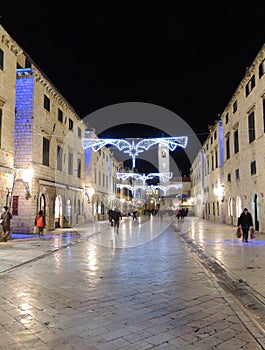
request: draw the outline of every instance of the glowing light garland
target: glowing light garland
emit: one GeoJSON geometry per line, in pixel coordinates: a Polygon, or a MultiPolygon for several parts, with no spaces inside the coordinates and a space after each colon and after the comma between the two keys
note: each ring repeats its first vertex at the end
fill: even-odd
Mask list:
{"type": "Polygon", "coordinates": [[[117,173],[116,175],[118,179],[125,180],[130,179],[128,178],[133,178],[137,180],[142,180],[143,182],[143,183],[147,180],[152,179],[156,177],[159,177],[160,181],[165,182],[163,181],[167,181],[172,178],[173,174],[172,172],[167,172],[169,173],[150,173],[147,175],[142,175],[138,173],[117,173]]]}
{"type": "Polygon", "coordinates": [[[168,147],[170,151],[174,151],[178,147],[184,148],[187,146],[188,138],[187,136],[182,136],[178,137],[156,138],[144,139],[135,144],[135,142],[130,143],[127,139],[102,139],[82,138],[82,145],[84,149],[91,147],[95,152],[99,151],[103,147],[109,145],[113,145],[119,149],[119,151],[123,151],[123,153],[127,153],[132,159],[132,167],[135,168],[135,160],[138,155],[143,152],[149,150],[151,146],[158,144],[168,147]]]}
{"type": "Polygon", "coordinates": [[[165,195],[167,191],[173,188],[178,189],[182,189],[182,184],[171,184],[167,186],[160,185],[142,186],[135,185],[135,186],[127,184],[117,184],[117,187],[120,188],[125,188],[129,189],[132,193],[133,194],[139,189],[146,190],[148,189],[153,191],[157,189],[158,189],[164,192],[165,195]]]}

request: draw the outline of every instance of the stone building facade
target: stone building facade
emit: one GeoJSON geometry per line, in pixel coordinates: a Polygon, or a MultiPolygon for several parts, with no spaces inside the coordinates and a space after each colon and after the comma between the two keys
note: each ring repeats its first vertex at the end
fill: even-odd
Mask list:
{"type": "MultiPolygon", "coordinates": [[[[108,213],[109,209],[114,209],[114,207],[120,207],[120,192],[117,186],[118,182],[117,173],[121,170],[122,164],[113,155],[112,151],[107,147],[103,147],[96,152],[90,147],[85,149],[85,170],[86,174],[85,177],[86,181],[85,184],[87,200],[90,207],[88,219],[93,221],[100,220],[106,220],[108,217],[108,213]]],[[[98,138],[94,128],[91,128],[85,132],[86,138],[90,138],[94,139],[98,138]]]]}
{"type": "Polygon", "coordinates": [[[43,210],[46,218],[47,230],[57,227],[66,227],[84,222],[84,154],[81,139],[84,135],[86,126],[68,103],[32,61],[24,53],[20,59],[20,68],[17,68],[14,134],[14,159],[15,179],[12,194],[13,228],[13,232],[31,232],[34,225],[34,217],[39,210],[43,210]],[[32,176],[25,180],[25,174],[32,176]]]}
{"type": "Polygon", "coordinates": [[[254,224],[257,231],[265,232],[265,204],[264,200],[265,188],[265,176],[264,172],[265,160],[264,154],[265,146],[265,46],[263,46],[250,66],[246,71],[244,76],[216,124],[210,128],[210,132],[208,137],[193,163],[191,168],[192,192],[196,205],[197,215],[215,221],[221,221],[233,225],[237,225],[237,220],[244,207],[247,207],[253,216],[254,224]],[[217,152],[219,155],[219,166],[214,165],[217,152]],[[223,166],[220,162],[223,153],[223,166]],[[220,218],[216,210],[219,208],[220,218]],[[222,124],[222,132],[219,128],[222,124]],[[200,195],[203,188],[203,196],[200,195]]]}
{"type": "MultiPolygon", "coordinates": [[[[51,230],[55,228],[78,225],[90,220],[93,216],[91,203],[88,199],[88,190],[92,183],[100,178],[100,182],[96,182],[95,192],[100,198],[100,204],[109,200],[109,196],[117,194],[117,189],[109,186],[113,181],[113,164],[118,163],[105,146],[101,151],[102,156],[93,152],[89,163],[82,145],[82,141],[89,126],[77,114],[74,109],[33,61],[14,41],[0,25],[0,202],[0,208],[7,204],[13,213],[12,228],[13,233],[33,233],[35,215],[39,210],[43,210],[46,218],[47,229],[51,230]]],[[[104,215],[97,215],[95,219],[104,219],[108,216],[104,215]]],[[[95,212],[100,213],[98,207],[95,212]]]]}
{"type": "Polygon", "coordinates": [[[192,194],[194,201],[194,208],[196,216],[212,221],[224,223],[225,221],[224,194],[224,166],[223,143],[223,131],[222,120],[217,120],[214,125],[209,126],[209,134],[202,146],[202,148],[193,162],[191,172],[192,194]]]}
{"type": "Polygon", "coordinates": [[[223,121],[224,131],[224,168],[225,190],[226,216],[226,222],[236,224],[238,218],[244,207],[247,207],[253,216],[254,224],[257,231],[265,232],[265,204],[264,200],[265,190],[265,175],[264,171],[265,161],[264,153],[265,147],[265,44],[263,46],[249,68],[247,68],[244,76],[230,101],[221,115],[223,121]]]}
{"type": "Polygon", "coordinates": [[[15,88],[16,84],[16,69],[18,56],[21,54],[22,50],[19,46],[7,33],[1,25],[0,28],[0,206],[9,205],[10,203],[11,193],[13,185],[14,173],[14,166],[13,162],[14,156],[14,133],[15,111],[15,104],[16,92],[15,88]]]}

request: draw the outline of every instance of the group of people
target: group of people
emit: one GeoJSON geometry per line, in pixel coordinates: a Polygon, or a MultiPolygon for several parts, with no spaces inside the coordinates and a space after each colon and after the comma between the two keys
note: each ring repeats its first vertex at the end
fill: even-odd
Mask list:
{"type": "MultiPolygon", "coordinates": [[[[242,238],[243,242],[248,242],[249,236],[249,230],[253,225],[253,221],[252,216],[246,207],[243,211],[238,219],[238,227],[241,228],[243,233],[242,238]]],[[[0,223],[2,227],[3,234],[2,235],[2,239],[5,243],[7,241],[11,233],[11,223],[12,215],[10,211],[8,206],[4,206],[1,214],[0,215],[0,223]]],[[[41,209],[36,216],[34,224],[36,226],[37,230],[38,237],[43,237],[44,233],[44,229],[46,225],[44,213],[41,209]]],[[[118,208],[113,209],[115,210],[109,210],[108,215],[109,213],[109,220],[111,224],[118,233],[119,227],[120,219],[122,219],[122,215],[118,208]]],[[[187,211],[184,209],[179,209],[176,215],[178,219],[183,218],[187,215],[187,211]]],[[[134,212],[133,218],[137,219],[137,212],[134,212]]]]}
{"type": "MultiPolygon", "coordinates": [[[[0,223],[2,230],[2,240],[3,242],[7,242],[11,235],[11,220],[13,217],[8,206],[4,206],[2,211],[0,215],[0,223]]],[[[44,229],[46,225],[44,214],[42,210],[40,210],[36,216],[35,219],[34,224],[37,230],[38,237],[43,237],[44,233],[44,229]]]]}
{"type": "Polygon", "coordinates": [[[179,220],[179,219],[183,220],[188,214],[188,208],[179,208],[178,210],[177,208],[176,215],[177,219],[179,220]]]}

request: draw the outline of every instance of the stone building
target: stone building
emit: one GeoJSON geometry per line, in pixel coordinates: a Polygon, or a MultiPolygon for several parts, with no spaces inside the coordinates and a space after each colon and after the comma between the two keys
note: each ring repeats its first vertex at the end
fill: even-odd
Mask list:
{"type": "Polygon", "coordinates": [[[39,210],[43,210],[46,218],[47,230],[57,227],[64,227],[84,223],[84,154],[81,142],[86,126],[70,105],[28,56],[23,53],[18,60],[19,65],[17,69],[14,134],[14,159],[15,179],[12,194],[13,232],[31,232],[34,224],[34,217],[39,210]],[[30,176],[26,180],[25,176],[30,176]]]}
{"type": "Polygon", "coordinates": [[[202,148],[193,162],[191,170],[192,194],[194,201],[195,214],[199,217],[218,222],[225,222],[224,193],[224,167],[223,144],[223,131],[222,120],[217,120],[214,125],[209,126],[209,134],[202,146],[202,148]]]}
{"type": "Polygon", "coordinates": [[[225,190],[226,218],[227,223],[237,224],[237,219],[244,207],[247,207],[252,214],[256,230],[265,232],[265,205],[264,201],[265,189],[265,176],[264,172],[265,160],[264,154],[265,146],[265,46],[263,45],[250,67],[247,68],[244,76],[221,116],[223,121],[224,133],[224,168],[225,190]]]}
{"type": "Polygon", "coordinates": [[[12,231],[20,233],[33,233],[35,215],[39,210],[43,210],[46,218],[46,225],[48,230],[82,224],[92,218],[94,208],[89,200],[89,189],[95,180],[96,184],[95,193],[100,199],[96,201],[96,219],[102,219],[106,218],[104,206],[109,200],[110,195],[116,194],[117,189],[113,187],[113,164],[118,163],[113,157],[108,149],[104,147],[98,154],[92,154],[93,161],[88,164],[82,144],[82,140],[89,126],[78,116],[74,109],[33,61],[14,41],[0,25],[0,175],[0,206],[9,205],[13,214],[12,225],[12,231]]]}
{"type": "MultiPolygon", "coordinates": [[[[118,182],[118,179],[116,175],[119,172],[122,165],[113,155],[112,151],[107,147],[101,147],[98,151],[94,151],[91,146],[85,149],[85,191],[90,209],[88,216],[88,220],[94,221],[97,220],[106,220],[108,217],[108,213],[109,209],[113,209],[115,207],[120,207],[120,191],[117,186],[118,182]]],[[[86,138],[90,138],[94,139],[98,138],[95,129],[91,128],[85,131],[86,138]]]]}
{"type": "Polygon", "coordinates": [[[216,124],[210,127],[210,133],[202,148],[195,159],[191,167],[192,187],[192,193],[194,197],[197,215],[213,221],[218,221],[237,226],[237,220],[244,207],[248,208],[254,219],[255,230],[265,232],[265,204],[264,200],[265,188],[265,176],[264,171],[265,159],[264,155],[265,145],[265,46],[263,46],[257,55],[250,67],[247,68],[244,76],[216,124]],[[203,197],[201,194],[203,188],[203,197]]]}
{"type": "Polygon", "coordinates": [[[14,125],[15,121],[16,77],[17,60],[22,51],[18,44],[9,36],[2,26],[0,26],[0,207],[6,205],[10,205],[11,195],[14,177],[14,125]]]}
{"type": "Polygon", "coordinates": [[[195,158],[193,162],[190,170],[191,188],[191,197],[193,201],[194,206],[193,207],[194,215],[201,218],[205,218],[204,203],[204,182],[205,178],[204,171],[205,163],[204,156],[204,152],[203,148],[202,148],[195,158]]]}

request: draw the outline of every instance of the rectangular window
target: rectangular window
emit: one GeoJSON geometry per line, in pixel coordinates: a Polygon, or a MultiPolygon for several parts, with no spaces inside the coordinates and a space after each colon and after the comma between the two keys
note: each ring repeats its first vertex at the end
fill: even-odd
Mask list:
{"type": "Polygon", "coordinates": [[[4,52],[1,48],[0,50],[0,69],[3,70],[4,68],[4,52]]]}
{"type": "Polygon", "coordinates": [[[45,94],[44,96],[44,108],[48,111],[50,111],[50,100],[45,94]]]}
{"type": "Polygon", "coordinates": [[[58,108],[58,112],[57,117],[58,117],[58,121],[63,122],[63,111],[62,110],[58,108]]]}
{"type": "Polygon", "coordinates": [[[259,78],[260,78],[264,75],[265,71],[265,59],[263,59],[263,60],[259,66],[259,78]]]}
{"type": "Polygon", "coordinates": [[[49,166],[49,156],[50,142],[47,138],[43,138],[43,147],[42,164],[48,166],[49,166]]]}
{"type": "Polygon", "coordinates": [[[254,112],[252,112],[248,117],[248,129],[249,139],[249,143],[253,142],[255,139],[255,127],[254,112]]]}
{"type": "Polygon", "coordinates": [[[236,169],[235,172],[235,177],[236,179],[240,179],[240,176],[239,169],[236,169]]]}
{"type": "Polygon", "coordinates": [[[73,155],[72,153],[68,153],[68,174],[71,175],[73,174],[73,155]]]}
{"type": "Polygon", "coordinates": [[[82,136],[81,128],[79,126],[78,128],[78,137],[81,138],[82,136]]]}
{"type": "Polygon", "coordinates": [[[32,68],[32,64],[31,63],[28,59],[27,57],[25,60],[25,68],[32,68]]]}
{"type": "Polygon", "coordinates": [[[251,167],[251,175],[255,175],[256,173],[256,161],[252,161],[250,165],[251,167]]]}
{"type": "Polygon", "coordinates": [[[97,172],[95,168],[94,171],[94,183],[97,184],[97,172]]]}
{"type": "Polygon", "coordinates": [[[62,171],[62,167],[63,153],[62,147],[58,146],[57,147],[57,170],[58,170],[62,171]]]}
{"type": "Polygon", "coordinates": [[[239,151],[239,147],[238,134],[238,130],[235,130],[234,133],[234,154],[238,153],[239,151]]]}
{"type": "Polygon", "coordinates": [[[229,159],[230,157],[230,142],[228,137],[226,140],[226,159],[229,159]]]}
{"type": "Polygon", "coordinates": [[[211,166],[213,172],[214,168],[214,157],[212,154],[211,158],[212,168],[211,166]]]}
{"type": "Polygon", "coordinates": [[[101,172],[99,169],[98,176],[98,183],[101,187],[101,172]]]}
{"type": "Polygon", "coordinates": [[[253,75],[247,84],[245,88],[245,93],[247,97],[251,92],[255,86],[255,75],[253,75]]]}
{"type": "Polygon", "coordinates": [[[229,114],[227,113],[225,117],[225,123],[226,125],[229,121],[229,114]]]}
{"type": "Polygon", "coordinates": [[[77,160],[77,177],[80,178],[81,178],[81,160],[79,157],[77,160]]]}
{"type": "Polygon", "coordinates": [[[262,107],[263,107],[262,111],[263,115],[263,130],[265,133],[265,99],[263,99],[263,103],[262,107]]]}
{"type": "Polygon", "coordinates": [[[233,112],[234,114],[237,110],[238,109],[237,100],[233,103],[233,112]]]}
{"type": "Polygon", "coordinates": [[[230,172],[227,176],[227,182],[231,182],[231,175],[230,172]]]}
{"type": "Polygon", "coordinates": [[[0,107],[0,149],[1,147],[2,141],[1,143],[2,139],[2,110],[0,107]]]}
{"type": "Polygon", "coordinates": [[[216,149],[215,154],[215,167],[218,168],[218,152],[216,149]]]}
{"type": "Polygon", "coordinates": [[[69,118],[69,130],[72,130],[73,128],[73,120],[69,118]]]}

